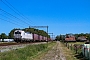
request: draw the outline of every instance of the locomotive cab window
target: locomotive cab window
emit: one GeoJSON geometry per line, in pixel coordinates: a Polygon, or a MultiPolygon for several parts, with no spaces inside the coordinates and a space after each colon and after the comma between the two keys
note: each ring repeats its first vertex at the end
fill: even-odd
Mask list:
{"type": "Polygon", "coordinates": [[[16,32],[14,33],[16,34],[20,34],[22,33],[18,31],[16,32]]]}
{"type": "Polygon", "coordinates": [[[17,34],[17,32],[14,33],[17,34]]]}

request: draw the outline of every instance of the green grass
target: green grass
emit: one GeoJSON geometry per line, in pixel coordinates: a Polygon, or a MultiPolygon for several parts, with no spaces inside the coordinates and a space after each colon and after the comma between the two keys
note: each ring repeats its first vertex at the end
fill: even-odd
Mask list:
{"type": "Polygon", "coordinates": [[[85,60],[81,54],[82,50],[83,49],[77,48],[77,53],[76,55],[76,50],[74,48],[76,47],[73,46],[74,44],[81,45],[85,43],[86,42],[68,42],[67,44],[67,48],[66,45],[66,43],[63,44],[62,42],[62,46],[65,47],[63,50],[66,50],[64,52],[66,56],[67,60],[69,59],[70,60],[85,60]],[[69,50],[68,48],[69,45],[69,50]],[[72,47],[72,49],[70,48],[72,47]],[[72,43],[72,46],[71,45],[72,43]]]}
{"type": "Polygon", "coordinates": [[[33,56],[35,57],[31,60],[42,60],[42,58],[46,55],[44,54],[48,54],[47,53],[51,48],[52,50],[52,48],[56,43],[57,42],[52,42],[54,43],[49,44],[47,48],[47,50],[46,48],[43,52],[42,50],[38,55],[39,56],[33,56]]]}
{"type": "Polygon", "coordinates": [[[84,44],[86,42],[70,42],[68,43],[73,45],[76,44],[84,44]]]}
{"type": "Polygon", "coordinates": [[[74,56],[75,53],[71,50],[66,47],[62,42],[61,45],[61,46],[63,50],[64,54],[66,58],[66,60],[79,60],[75,57],[74,56]]]}
{"type": "Polygon", "coordinates": [[[48,47],[47,48],[47,44],[45,44],[33,45],[27,46],[27,47],[16,50],[14,50],[7,52],[0,53],[0,60],[32,60],[32,58],[35,58],[36,55],[37,57],[40,52],[43,52],[50,48],[49,46],[54,44],[54,42],[52,43],[48,43],[48,47]]]}

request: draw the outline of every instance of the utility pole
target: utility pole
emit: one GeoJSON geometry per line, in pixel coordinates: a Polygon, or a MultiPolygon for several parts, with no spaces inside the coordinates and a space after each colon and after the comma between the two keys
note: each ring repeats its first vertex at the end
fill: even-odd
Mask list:
{"type": "Polygon", "coordinates": [[[52,34],[52,40],[53,38],[53,33],[49,33],[47,34],[52,34]]]}
{"type": "MultiPolygon", "coordinates": [[[[48,35],[47,37],[47,49],[48,47],[48,35]]],[[[48,33],[48,26],[46,26],[47,30],[47,35],[48,33]]]]}
{"type": "Polygon", "coordinates": [[[55,41],[55,35],[53,35],[54,39],[55,41]]]}

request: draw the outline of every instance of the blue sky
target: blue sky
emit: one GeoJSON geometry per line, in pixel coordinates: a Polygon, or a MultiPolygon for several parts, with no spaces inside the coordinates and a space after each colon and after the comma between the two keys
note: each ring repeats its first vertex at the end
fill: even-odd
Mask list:
{"type": "MultiPolygon", "coordinates": [[[[4,1],[6,0],[2,0],[2,1],[0,0],[0,5],[0,9],[2,9],[15,16],[20,19],[20,20],[17,19],[11,16],[0,10],[0,15],[1,13],[0,18],[1,18],[5,20],[7,20],[15,23],[15,24],[7,22],[8,21],[4,21],[0,19],[0,33],[4,33],[3,32],[7,34],[14,28],[26,28],[30,25],[31,26],[49,26],[49,33],[54,33],[54,35],[64,34],[69,33],[90,33],[90,0],[8,0],[4,1]],[[5,1],[7,1],[14,7],[15,8],[26,17],[28,18],[28,20],[26,19],[27,20],[24,19],[13,11],[7,6],[2,2],[8,3],[5,1]],[[21,20],[25,21],[25,22],[29,23],[27,24],[23,23],[21,20]],[[9,18],[6,18],[7,16],[9,18]],[[2,16],[3,14],[4,16],[2,16]],[[5,15],[6,17],[4,17],[5,15]],[[16,24],[18,25],[15,25],[16,24]],[[19,26],[20,25],[22,26],[19,26]]],[[[46,29],[45,28],[41,28],[44,29],[46,32],[46,29]]],[[[8,6],[12,7],[10,5],[8,6]]]]}

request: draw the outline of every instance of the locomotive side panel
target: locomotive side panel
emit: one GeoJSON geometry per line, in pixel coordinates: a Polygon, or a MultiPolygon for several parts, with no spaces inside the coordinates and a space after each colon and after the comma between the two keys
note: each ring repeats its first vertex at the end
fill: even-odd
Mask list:
{"type": "Polygon", "coordinates": [[[20,30],[16,30],[14,33],[14,41],[17,42],[29,41],[33,40],[33,36],[32,33],[25,33],[24,31],[20,30]]]}

